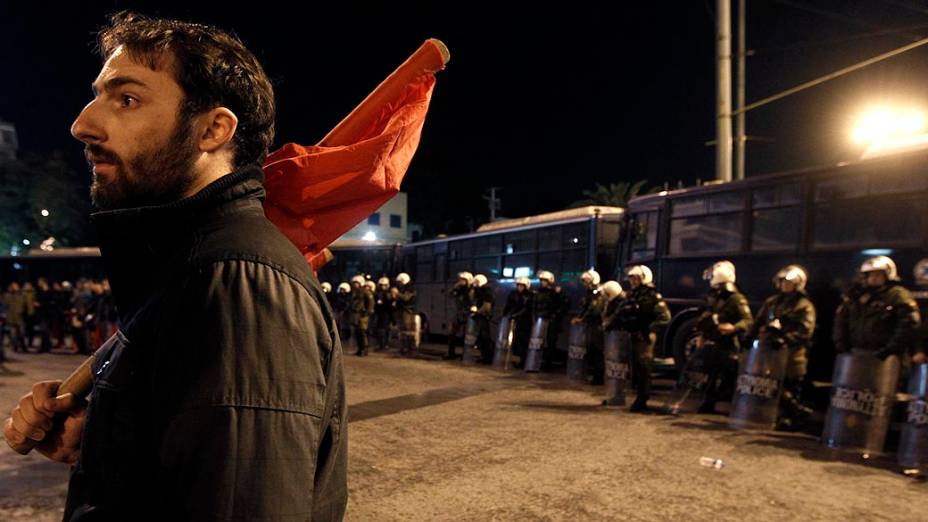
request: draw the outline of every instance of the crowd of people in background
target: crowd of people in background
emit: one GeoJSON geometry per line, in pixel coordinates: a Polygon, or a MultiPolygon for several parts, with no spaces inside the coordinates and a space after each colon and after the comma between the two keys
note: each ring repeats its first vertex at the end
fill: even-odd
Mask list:
{"type": "Polygon", "coordinates": [[[5,360],[5,348],[8,347],[15,352],[48,352],[54,350],[63,350],[74,353],[89,354],[118,328],[118,318],[108,280],[80,279],[73,283],[69,281],[52,281],[40,276],[34,283],[30,281],[15,281],[7,284],[0,300],[0,317],[2,321],[2,338],[0,342],[0,360],[5,360]]]}

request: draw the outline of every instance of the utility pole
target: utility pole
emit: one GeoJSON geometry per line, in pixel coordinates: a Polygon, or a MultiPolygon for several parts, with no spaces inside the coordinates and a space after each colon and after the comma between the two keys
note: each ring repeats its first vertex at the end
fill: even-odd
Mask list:
{"type": "Polygon", "coordinates": [[[717,114],[716,161],[716,178],[724,183],[732,180],[732,139],[731,118],[732,114],[731,105],[731,25],[730,0],[717,0],[717,97],[716,110],[717,114]]]}
{"type": "Polygon", "coordinates": [[[743,110],[745,103],[746,53],[746,0],[739,0],[738,11],[738,17],[737,68],[736,105],[738,110],[735,121],[735,163],[734,180],[742,180],[745,176],[746,132],[745,125],[745,114],[743,110]]]}
{"type": "Polygon", "coordinates": [[[497,191],[501,191],[503,187],[489,187],[489,195],[482,196],[484,197],[482,198],[488,201],[490,217],[490,222],[496,221],[497,217],[497,213],[501,208],[501,199],[497,197],[497,191]]]}

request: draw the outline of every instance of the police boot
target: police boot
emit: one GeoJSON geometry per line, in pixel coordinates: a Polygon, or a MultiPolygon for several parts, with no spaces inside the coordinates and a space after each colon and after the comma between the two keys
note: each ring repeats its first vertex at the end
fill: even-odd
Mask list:
{"type": "Polygon", "coordinates": [[[716,402],[714,401],[706,400],[701,404],[697,410],[697,413],[704,414],[713,414],[717,413],[716,408],[716,402]]]}
{"type": "Polygon", "coordinates": [[[629,412],[633,413],[637,413],[646,412],[650,410],[647,403],[649,397],[643,396],[638,396],[629,409],[629,412]]]}

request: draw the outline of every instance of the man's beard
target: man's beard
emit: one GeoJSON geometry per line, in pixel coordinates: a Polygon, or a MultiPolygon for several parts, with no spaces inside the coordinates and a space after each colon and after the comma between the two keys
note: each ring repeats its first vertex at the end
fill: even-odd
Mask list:
{"type": "Polygon", "coordinates": [[[195,182],[193,167],[197,152],[193,135],[193,118],[179,116],[174,132],[163,146],[140,152],[128,160],[128,169],[125,161],[113,152],[93,143],[85,147],[85,153],[112,163],[115,167],[111,179],[103,181],[100,176],[94,175],[90,191],[93,204],[101,210],[109,210],[160,205],[180,200],[195,182]]]}

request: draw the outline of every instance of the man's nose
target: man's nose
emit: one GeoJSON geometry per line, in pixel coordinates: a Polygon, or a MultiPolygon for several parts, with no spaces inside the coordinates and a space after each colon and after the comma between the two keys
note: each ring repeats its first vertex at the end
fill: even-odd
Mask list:
{"type": "Polygon", "coordinates": [[[72,124],[71,129],[71,134],[77,139],[87,144],[96,143],[105,141],[106,137],[101,127],[96,121],[96,113],[97,101],[93,100],[84,107],[72,124]]]}

